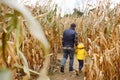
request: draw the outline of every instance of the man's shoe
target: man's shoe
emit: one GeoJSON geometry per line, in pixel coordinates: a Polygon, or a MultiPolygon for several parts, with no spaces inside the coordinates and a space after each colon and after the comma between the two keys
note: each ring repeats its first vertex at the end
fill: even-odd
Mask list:
{"type": "Polygon", "coordinates": [[[73,71],[73,67],[69,67],[69,71],[73,71]]]}
{"type": "Polygon", "coordinates": [[[64,67],[61,67],[60,72],[64,73],[64,67]]]}

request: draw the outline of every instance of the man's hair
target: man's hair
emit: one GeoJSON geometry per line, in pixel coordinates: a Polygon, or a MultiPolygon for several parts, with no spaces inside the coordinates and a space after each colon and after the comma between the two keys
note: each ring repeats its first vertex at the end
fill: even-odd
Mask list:
{"type": "Polygon", "coordinates": [[[72,22],[71,27],[76,27],[76,25],[77,24],[73,23],[72,22]]]}

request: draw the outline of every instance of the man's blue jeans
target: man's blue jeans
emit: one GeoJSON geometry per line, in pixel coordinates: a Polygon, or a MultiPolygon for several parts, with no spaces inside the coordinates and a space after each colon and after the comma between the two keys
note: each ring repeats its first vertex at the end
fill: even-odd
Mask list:
{"type": "Polygon", "coordinates": [[[70,62],[69,60],[69,71],[73,71],[73,67],[74,57],[74,49],[63,49],[63,57],[61,67],[64,67],[67,59],[69,55],[70,62]]]}

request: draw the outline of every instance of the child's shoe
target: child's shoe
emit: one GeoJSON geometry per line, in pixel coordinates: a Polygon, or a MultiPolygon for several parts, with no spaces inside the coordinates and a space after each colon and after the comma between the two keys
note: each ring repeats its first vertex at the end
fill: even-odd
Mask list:
{"type": "Polygon", "coordinates": [[[79,71],[75,70],[76,75],[79,76],[79,71]]]}

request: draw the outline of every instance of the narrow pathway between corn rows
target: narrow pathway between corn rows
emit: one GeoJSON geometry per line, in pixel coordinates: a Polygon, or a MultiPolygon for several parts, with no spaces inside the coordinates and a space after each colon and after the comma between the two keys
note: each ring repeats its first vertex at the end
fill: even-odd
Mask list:
{"type": "MultiPolygon", "coordinates": [[[[69,63],[69,57],[67,61],[66,60],[65,72],[63,73],[59,72],[61,71],[55,72],[49,75],[50,76],[50,80],[84,80],[84,74],[82,73],[78,76],[77,77],[75,71],[70,72],[68,71],[69,63]]],[[[74,58],[74,69],[76,69],[77,71],[78,67],[78,60],[77,62],[76,58],[74,58]]],[[[57,57],[58,57],[59,60],[63,59],[62,58],[62,53],[59,53],[57,57]]]]}

